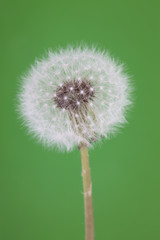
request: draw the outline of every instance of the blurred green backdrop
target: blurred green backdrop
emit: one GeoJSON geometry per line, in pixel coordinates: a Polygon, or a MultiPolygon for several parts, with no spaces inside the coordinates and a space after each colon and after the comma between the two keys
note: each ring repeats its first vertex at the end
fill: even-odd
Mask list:
{"type": "Polygon", "coordinates": [[[159,45],[160,41],[159,20],[159,1],[136,0],[98,1],[48,1],[30,1],[1,1],[1,36],[0,40],[1,54],[1,88],[0,101],[2,105],[0,122],[1,130],[0,191],[0,240],[46,240],[59,239],[80,240],[84,239],[84,220],[80,154],[78,150],[66,154],[47,150],[26,134],[26,130],[21,127],[15,109],[16,94],[20,77],[27,70],[37,57],[41,57],[49,49],[55,49],[60,46],[64,47],[70,44],[83,41],[90,45],[92,43],[109,50],[111,54],[126,63],[129,73],[134,81],[135,87],[135,104],[133,109],[128,115],[129,124],[110,140],[97,145],[95,149],[90,151],[90,160],[93,185],[93,196],[95,223],[95,240],[160,240],[160,170],[159,146],[158,142],[159,138],[159,104],[158,100],[160,87],[159,70],[159,45]]]}

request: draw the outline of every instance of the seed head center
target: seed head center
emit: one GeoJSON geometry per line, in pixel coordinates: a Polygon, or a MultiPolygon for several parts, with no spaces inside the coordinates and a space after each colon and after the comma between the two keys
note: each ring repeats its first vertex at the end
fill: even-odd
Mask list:
{"type": "Polygon", "coordinates": [[[95,91],[90,81],[86,80],[72,80],[74,81],[65,82],[59,87],[57,88],[56,93],[54,97],[54,101],[57,107],[58,108],[75,111],[82,107],[84,105],[92,101],[95,95],[95,91]]]}

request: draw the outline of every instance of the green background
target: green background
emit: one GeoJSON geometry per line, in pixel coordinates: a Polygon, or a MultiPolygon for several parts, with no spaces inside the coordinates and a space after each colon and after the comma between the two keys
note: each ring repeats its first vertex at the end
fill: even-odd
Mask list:
{"type": "Polygon", "coordinates": [[[48,49],[54,49],[83,41],[88,44],[96,44],[101,48],[108,49],[111,54],[125,63],[132,78],[135,86],[135,102],[134,107],[128,115],[129,124],[110,140],[96,145],[95,149],[90,151],[90,161],[93,186],[93,197],[95,224],[95,240],[160,240],[160,181],[159,135],[159,104],[158,100],[160,87],[159,70],[159,45],[160,41],[159,26],[159,1],[134,0],[100,1],[41,1],[20,1],[1,1],[1,35],[0,39],[1,71],[1,92],[0,96],[1,108],[0,124],[1,128],[0,193],[0,240],[46,240],[59,239],[80,240],[84,239],[84,220],[80,154],[78,150],[68,153],[47,150],[26,134],[26,129],[22,128],[15,109],[16,97],[20,76],[27,71],[36,58],[43,56],[48,49]]]}

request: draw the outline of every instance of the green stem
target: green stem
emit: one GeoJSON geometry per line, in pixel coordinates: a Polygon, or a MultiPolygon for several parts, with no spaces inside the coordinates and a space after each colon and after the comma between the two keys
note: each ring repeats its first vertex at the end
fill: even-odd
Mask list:
{"type": "Polygon", "coordinates": [[[83,185],[84,195],[84,199],[85,217],[85,228],[86,240],[94,240],[94,229],[93,214],[92,195],[92,186],[90,173],[89,160],[88,150],[86,145],[85,144],[81,144],[80,151],[81,149],[81,153],[82,171],[83,185]]]}

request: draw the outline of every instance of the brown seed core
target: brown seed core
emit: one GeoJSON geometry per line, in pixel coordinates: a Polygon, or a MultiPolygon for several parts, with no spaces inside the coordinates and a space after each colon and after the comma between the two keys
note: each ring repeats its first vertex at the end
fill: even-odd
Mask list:
{"type": "Polygon", "coordinates": [[[90,81],[86,80],[77,80],[79,81],[74,80],[73,81],[65,82],[64,81],[63,85],[57,88],[55,98],[54,96],[54,101],[57,107],[63,109],[67,110],[76,111],[81,108],[84,104],[89,103],[89,101],[93,101],[93,99],[95,95],[95,91],[90,81]]]}

